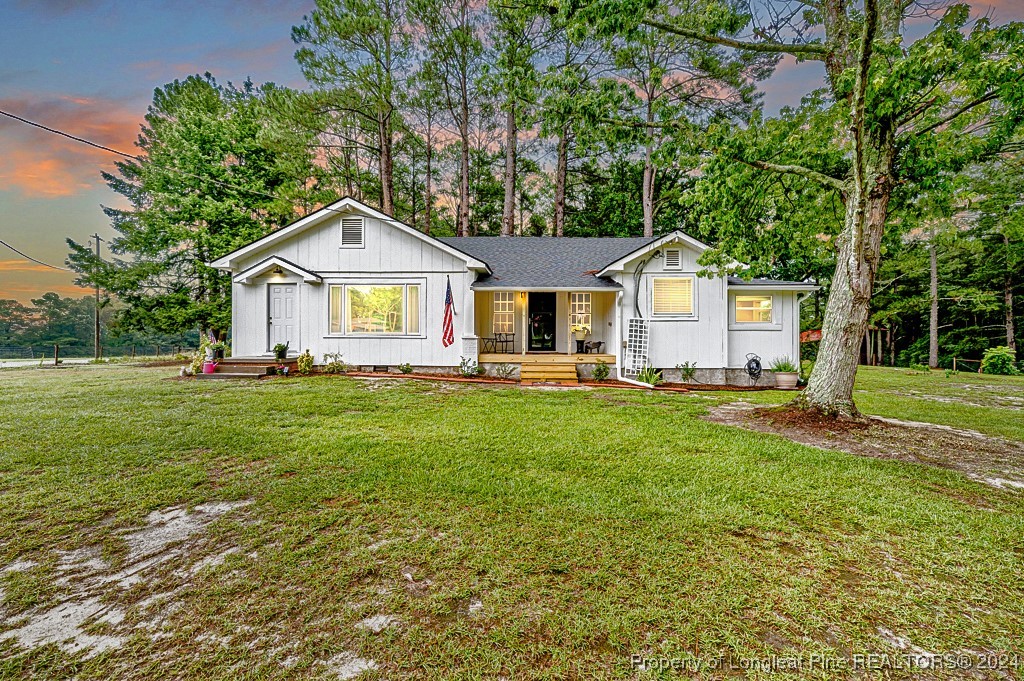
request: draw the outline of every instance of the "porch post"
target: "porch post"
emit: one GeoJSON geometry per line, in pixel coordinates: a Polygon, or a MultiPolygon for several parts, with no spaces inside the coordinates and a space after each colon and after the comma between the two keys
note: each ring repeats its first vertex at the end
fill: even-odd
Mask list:
{"type": "Polygon", "coordinates": [[[475,332],[475,293],[472,287],[473,279],[471,274],[464,278],[465,286],[461,309],[456,310],[462,318],[463,325],[462,348],[461,356],[475,362],[479,361],[479,340],[475,332]]]}
{"type": "Polygon", "coordinates": [[[525,357],[528,348],[530,335],[529,318],[528,314],[529,296],[529,292],[520,292],[520,296],[522,303],[523,337],[521,347],[522,347],[521,354],[525,357]]]}

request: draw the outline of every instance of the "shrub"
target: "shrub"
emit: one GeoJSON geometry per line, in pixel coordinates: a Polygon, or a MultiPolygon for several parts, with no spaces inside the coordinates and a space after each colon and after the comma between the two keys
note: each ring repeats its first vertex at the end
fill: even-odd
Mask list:
{"type": "Polygon", "coordinates": [[[694,380],[697,368],[696,362],[691,362],[687,361],[676,365],[676,367],[680,373],[681,380],[688,383],[694,380]]]}
{"type": "Polygon", "coordinates": [[[999,346],[987,349],[983,356],[981,367],[981,372],[986,374],[1007,375],[1018,375],[1020,372],[1016,365],[1016,360],[1014,352],[1008,346],[999,346]]]}
{"type": "Polygon", "coordinates": [[[325,353],[324,358],[324,363],[320,370],[324,373],[331,374],[340,374],[346,372],[348,367],[342,360],[342,353],[325,353]]]}
{"type": "Polygon", "coordinates": [[[307,375],[312,372],[314,360],[308,348],[304,352],[297,357],[297,369],[300,374],[307,375]]]}
{"type": "Polygon", "coordinates": [[[403,374],[411,374],[413,371],[413,366],[409,363],[403,363],[398,366],[399,372],[403,374]]]}
{"type": "Polygon", "coordinates": [[[661,371],[649,366],[645,366],[638,374],[636,380],[653,386],[657,386],[663,382],[661,371]]]}
{"type": "Polygon", "coordinates": [[[484,373],[484,369],[478,366],[477,362],[470,358],[462,357],[461,360],[459,370],[460,375],[464,377],[475,377],[484,373]]]}
{"type": "Polygon", "coordinates": [[[773,359],[770,365],[772,371],[778,373],[798,373],[798,368],[788,356],[785,356],[773,359]]]}
{"type": "Polygon", "coordinates": [[[930,368],[928,365],[919,363],[914,363],[910,365],[910,370],[915,372],[922,373],[930,373],[930,368]]]}
{"type": "Polygon", "coordinates": [[[610,374],[610,369],[608,364],[602,360],[598,360],[594,368],[592,373],[594,380],[600,382],[606,380],[610,374]]]}
{"type": "Polygon", "coordinates": [[[512,378],[515,372],[515,366],[507,363],[500,363],[495,368],[495,376],[500,379],[504,380],[508,380],[512,378]]]}

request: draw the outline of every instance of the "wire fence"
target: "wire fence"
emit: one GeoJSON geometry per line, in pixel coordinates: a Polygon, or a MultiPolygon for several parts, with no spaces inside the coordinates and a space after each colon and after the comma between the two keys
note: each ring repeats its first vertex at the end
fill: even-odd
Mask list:
{"type": "MultiPolygon", "coordinates": [[[[94,357],[93,347],[67,346],[56,344],[46,345],[20,346],[0,346],[0,360],[32,360],[60,358],[75,359],[89,359],[94,357]]],[[[134,345],[102,347],[101,358],[125,358],[129,359],[140,357],[172,358],[179,355],[188,355],[196,352],[196,348],[185,345],[175,344],[162,345],[158,344],[132,344],[134,345]]]]}

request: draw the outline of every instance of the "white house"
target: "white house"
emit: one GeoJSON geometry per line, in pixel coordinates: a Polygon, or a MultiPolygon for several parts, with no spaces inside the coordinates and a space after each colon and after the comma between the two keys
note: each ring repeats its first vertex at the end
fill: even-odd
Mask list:
{"type": "Polygon", "coordinates": [[[487,237],[433,238],[353,199],[346,197],[213,262],[211,266],[232,274],[232,357],[269,357],[275,344],[287,343],[293,355],[308,348],[319,364],[327,353],[340,353],[348,365],[391,368],[408,363],[421,371],[449,371],[466,359],[490,370],[507,363],[526,380],[559,379],[574,381],[577,369],[585,375],[600,360],[627,378],[644,366],[660,367],[671,378],[678,363],[695,362],[702,381],[747,383],[744,367],[748,354],[757,354],[766,365],[775,357],[799,358],[800,298],[817,288],[807,283],[700,276],[697,258],[708,246],[679,231],[656,238],[487,237]],[[454,343],[446,346],[441,335],[449,282],[454,302],[454,343]]]}

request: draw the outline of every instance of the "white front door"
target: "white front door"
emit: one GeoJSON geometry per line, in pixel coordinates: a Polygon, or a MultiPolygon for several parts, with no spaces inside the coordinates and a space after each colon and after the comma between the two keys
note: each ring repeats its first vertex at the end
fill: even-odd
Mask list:
{"type": "Polygon", "coordinates": [[[290,283],[268,284],[269,302],[268,300],[269,317],[268,350],[273,350],[274,346],[280,343],[289,345],[289,352],[298,352],[299,337],[297,301],[297,284],[290,283]]]}

